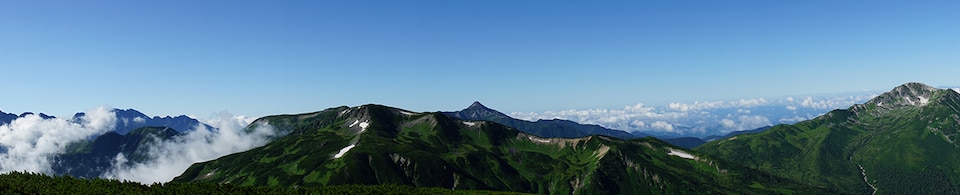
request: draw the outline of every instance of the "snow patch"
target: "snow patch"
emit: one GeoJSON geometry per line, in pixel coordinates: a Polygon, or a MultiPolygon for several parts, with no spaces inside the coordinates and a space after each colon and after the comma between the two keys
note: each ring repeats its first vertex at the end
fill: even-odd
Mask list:
{"type": "Polygon", "coordinates": [[[667,154],[670,155],[677,156],[682,158],[691,159],[695,159],[695,156],[692,155],[683,151],[674,149],[673,148],[669,148],[670,152],[667,154]]]}
{"type": "Polygon", "coordinates": [[[529,138],[532,142],[533,141],[544,143],[550,143],[550,140],[546,139],[541,139],[530,136],[528,136],[528,140],[529,138]]]}
{"type": "Polygon", "coordinates": [[[215,173],[215,171],[212,171],[208,173],[203,176],[202,178],[207,178],[212,177],[215,173]]]}
{"type": "Polygon", "coordinates": [[[929,98],[921,96],[917,97],[920,99],[920,105],[925,105],[929,102],[929,98]]]}
{"type": "Polygon", "coordinates": [[[348,126],[351,128],[355,126],[359,123],[359,120],[357,120],[350,125],[348,126]]]}
{"type": "Polygon", "coordinates": [[[405,115],[409,115],[407,116],[411,115],[415,115],[417,113],[402,111],[399,112],[405,115]]]}
{"type": "Polygon", "coordinates": [[[463,121],[462,123],[464,124],[472,127],[476,125],[476,122],[471,122],[463,121]]]}
{"type": "Polygon", "coordinates": [[[344,154],[356,146],[356,144],[352,144],[340,150],[339,151],[338,153],[333,156],[334,159],[342,157],[344,154]]]}
{"type": "Polygon", "coordinates": [[[361,126],[361,131],[359,132],[364,132],[367,128],[369,126],[369,122],[367,121],[359,123],[360,128],[361,126]]]}

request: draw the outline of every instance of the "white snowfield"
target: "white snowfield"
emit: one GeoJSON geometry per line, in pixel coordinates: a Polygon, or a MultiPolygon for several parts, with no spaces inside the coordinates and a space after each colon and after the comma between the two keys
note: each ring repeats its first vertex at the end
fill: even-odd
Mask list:
{"type": "Polygon", "coordinates": [[[476,122],[471,122],[463,121],[462,123],[466,125],[471,126],[471,127],[476,125],[476,122]]]}
{"type": "Polygon", "coordinates": [[[361,127],[361,133],[365,131],[369,125],[370,124],[369,121],[359,122],[361,121],[357,120],[350,125],[348,126],[351,128],[358,125],[361,127]]]}
{"type": "Polygon", "coordinates": [[[918,96],[918,97],[920,100],[920,105],[925,105],[929,102],[929,98],[921,96],[918,96]]]}
{"type": "Polygon", "coordinates": [[[369,125],[370,123],[367,121],[363,122],[362,122],[358,125],[361,127],[361,131],[360,131],[361,133],[365,131],[369,125]]]}
{"type": "Polygon", "coordinates": [[[334,159],[342,157],[344,154],[356,146],[356,144],[352,144],[342,149],[336,154],[333,157],[334,159]]]}
{"type": "Polygon", "coordinates": [[[690,159],[696,159],[696,157],[690,154],[680,150],[672,149],[674,148],[669,148],[670,152],[667,154],[671,155],[676,156],[683,158],[690,159]]]}
{"type": "Polygon", "coordinates": [[[527,138],[532,141],[534,141],[544,143],[550,143],[550,140],[546,139],[540,139],[532,136],[528,136],[527,138]]]}

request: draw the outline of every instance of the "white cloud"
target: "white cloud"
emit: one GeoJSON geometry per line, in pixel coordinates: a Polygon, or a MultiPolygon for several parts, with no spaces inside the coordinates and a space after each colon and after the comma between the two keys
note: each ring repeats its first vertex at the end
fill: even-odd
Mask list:
{"type": "Polygon", "coordinates": [[[740,124],[740,129],[755,129],[760,127],[767,126],[772,124],[768,118],[767,117],[756,115],[752,115],[754,116],[739,116],[740,124]]]}
{"type": "Polygon", "coordinates": [[[736,127],[735,121],[728,119],[725,118],[721,120],[721,124],[723,127],[730,128],[736,127]]]}
{"type": "Polygon", "coordinates": [[[668,132],[673,132],[674,130],[674,129],[673,125],[663,121],[656,121],[651,124],[651,127],[658,129],[661,129],[668,132]]]}
{"type": "Polygon", "coordinates": [[[249,132],[244,131],[244,127],[253,120],[243,116],[233,116],[224,112],[217,118],[207,120],[208,124],[218,129],[209,130],[202,126],[184,135],[152,145],[147,145],[147,150],[151,159],[145,162],[128,165],[126,159],[122,154],[118,154],[115,160],[113,169],[106,173],[101,177],[135,181],[143,183],[166,182],[171,180],[180,174],[193,163],[212,160],[225,155],[243,151],[266,144],[271,136],[277,135],[276,131],[270,124],[251,124],[253,130],[249,132]]]}
{"type": "Polygon", "coordinates": [[[111,110],[104,107],[100,107],[89,111],[77,121],[70,121],[62,118],[44,119],[37,115],[29,115],[15,120],[0,127],[0,146],[6,148],[8,152],[0,154],[0,172],[24,171],[51,174],[51,159],[54,155],[64,153],[65,148],[69,143],[80,140],[112,130],[116,123],[117,118],[111,110]]]}
{"type": "Polygon", "coordinates": [[[608,128],[629,131],[639,131],[659,135],[703,136],[723,133],[733,130],[744,130],[776,123],[794,122],[794,116],[814,116],[822,114],[834,109],[847,108],[856,103],[861,103],[875,96],[869,92],[858,93],[853,95],[847,94],[831,96],[812,96],[804,98],[789,97],[772,100],[765,98],[743,99],[732,101],[696,101],[692,103],[684,103],[674,102],[659,107],[646,105],[642,103],[623,107],[623,109],[609,109],[601,108],[595,109],[534,112],[514,112],[509,115],[519,119],[534,121],[541,119],[565,119],[584,124],[596,124],[608,128]],[[658,128],[652,125],[658,121],[669,124],[673,127],[668,133],[662,125],[658,128]],[[740,116],[749,116],[753,117],[743,121],[740,116]],[[724,123],[723,119],[731,120],[734,124],[724,123]]]}
{"type": "Polygon", "coordinates": [[[796,111],[797,109],[797,107],[792,105],[788,105],[787,107],[786,105],[786,109],[792,111],[796,111]]]}

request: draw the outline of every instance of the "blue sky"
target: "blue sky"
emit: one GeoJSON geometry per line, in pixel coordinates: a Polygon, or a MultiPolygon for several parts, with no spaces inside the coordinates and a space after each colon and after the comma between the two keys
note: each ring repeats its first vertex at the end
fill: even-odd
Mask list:
{"type": "Polygon", "coordinates": [[[65,115],[102,105],[138,109],[150,115],[207,115],[223,110],[251,116],[315,111],[334,106],[377,103],[419,111],[460,110],[476,100],[506,112],[530,112],[565,109],[616,108],[637,104],[664,105],[672,103],[888,89],[912,80],[934,85],[958,85],[960,56],[960,4],[956,1],[683,1],[613,1],[600,3],[583,1],[239,1],[173,1],[153,2],[131,1],[13,1],[0,6],[0,74],[4,82],[0,98],[0,110],[17,113],[27,111],[65,115]]]}

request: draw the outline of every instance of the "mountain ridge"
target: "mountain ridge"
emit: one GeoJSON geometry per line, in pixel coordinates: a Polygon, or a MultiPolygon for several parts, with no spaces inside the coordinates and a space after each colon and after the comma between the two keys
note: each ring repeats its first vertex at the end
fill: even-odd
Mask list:
{"type": "Polygon", "coordinates": [[[316,112],[293,115],[278,115],[259,118],[257,122],[270,124],[289,133],[261,147],[193,165],[173,182],[208,182],[263,186],[306,186],[352,184],[395,184],[453,189],[473,189],[514,191],[540,193],[710,193],[771,193],[775,192],[824,193],[831,190],[802,185],[708,157],[696,152],[684,150],[652,138],[640,138],[627,141],[601,135],[573,138],[543,138],[521,132],[494,122],[458,119],[442,113],[416,113],[380,105],[365,105],[357,107],[338,107],[316,112]]]}
{"type": "Polygon", "coordinates": [[[937,194],[956,194],[960,188],[960,156],[956,149],[960,147],[957,139],[960,134],[960,94],[953,90],[932,88],[921,83],[905,83],[862,104],[856,104],[847,109],[838,109],[813,119],[790,125],[777,125],[762,133],[739,135],[726,139],[709,142],[694,149],[713,156],[803,182],[843,189],[848,193],[937,194]]]}

